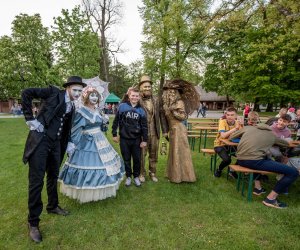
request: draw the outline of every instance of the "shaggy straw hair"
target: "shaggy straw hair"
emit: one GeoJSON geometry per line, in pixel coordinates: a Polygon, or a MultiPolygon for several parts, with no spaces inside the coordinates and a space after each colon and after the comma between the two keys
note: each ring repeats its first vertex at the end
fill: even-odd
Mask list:
{"type": "Polygon", "coordinates": [[[184,102],[185,106],[185,110],[188,115],[192,114],[193,112],[199,108],[200,100],[200,96],[196,90],[193,84],[189,82],[182,79],[175,79],[171,81],[166,81],[166,82],[163,88],[163,96],[162,94],[163,105],[165,112],[169,112],[167,110],[173,105],[180,99],[184,102]],[[176,99],[170,98],[170,93],[169,89],[173,89],[177,90],[176,99]]]}

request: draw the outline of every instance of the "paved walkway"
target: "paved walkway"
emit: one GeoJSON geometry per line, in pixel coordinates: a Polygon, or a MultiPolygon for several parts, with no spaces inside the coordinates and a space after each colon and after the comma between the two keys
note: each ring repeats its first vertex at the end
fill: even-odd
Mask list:
{"type": "MultiPolygon", "coordinates": [[[[223,114],[223,112],[221,111],[207,111],[206,114],[206,118],[219,119],[223,114]]],[[[195,111],[188,117],[191,118],[197,118],[197,111],[195,111]]],[[[202,118],[202,116],[200,113],[198,118],[202,118]]]]}
{"type": "Polygon", "coordinates": [[[24,120],[24,116],[22,115],[13,115],[5,113],[0,113],[0,118],[23,118],[24,120]]]}

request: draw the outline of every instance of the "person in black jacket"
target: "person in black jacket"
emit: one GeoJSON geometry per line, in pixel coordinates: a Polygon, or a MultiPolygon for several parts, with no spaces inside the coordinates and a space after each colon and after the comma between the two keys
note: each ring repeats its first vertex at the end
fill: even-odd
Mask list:
{"type": "Polygon", "coordinates": [[[129,100],[120,104],[113,123],[112,128],[113,141],[117,143],[120,142],[121,153],[124,161],[127,180],[126,178],[125,186],[131,186],[131,176],[133,175],[135,184],[138,188],[141,185],[139,178],[140,172],[141,152],[141,148],[146,147],[148,138],[148,131],[146,113],[144,109],[140,106],[139,101],[140,97],[138,89],[130,88],[127,93],[129,100]],[[133,160],[133,170],[132,172],[131,165],[131,156],[133,160]],[[119,138],[117,135],[117,129],[119,128],[119,138]]]}
{"type": "Polygon", "coordinates": [[[45,172],[47,175],[47,191],[48,197],[47,212],[60,215],[67,215],[68,211],[64,210],[59,206],[57,190],[57,182],[59,170],[65,151],[72,150],[67,148],[68,137],[69,137],[74,109],[72,101],[77,99],[81,96],[82,88],[86,86],[82,81],[81,77],[75,76],[71,76],[66,83],[63,84],[66,90],[61,90],[53,86],[46,88],[29,88],[22,91],[22,103],[26,124],[29,126],[30,130],[26,143],[23,158],[24,163],[29,163],[29,192],[28,203],[29,213],[28,218],[29,234],[32,240],[38,243],[42,241],[42,237],[39,230],[40,215],[43,209],[43,205],[41,197],[41,193],[43,188],[45,172]],[[42,104],[39,112],[35,118],[32,111],[32,99],[42,99],[42,104]]]}

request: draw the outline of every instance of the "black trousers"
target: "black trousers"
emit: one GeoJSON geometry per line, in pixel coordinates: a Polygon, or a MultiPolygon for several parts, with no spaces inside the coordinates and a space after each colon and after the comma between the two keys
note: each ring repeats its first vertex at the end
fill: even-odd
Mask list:
{"type": "Polygon", "coordinates": [[[44,137],[40,144],[32,155],[29,160],[29,187],[28,206],[29,210],[28,221],[31,226],[38,226],[40,220],[39,217],[42,212],[43,208],[43,203],[41,197],[41,193],[43,188],[44,182],[44,177],[47,172],[47,191],[48,199],[47,210],[55,209],[58,205],[57,182],[59,171],[61,153],[60,150],[60,140],[51,140],[49,137],[45,136],[44,137]]]}
{"type": "Polygon", "coordinates": [[[220,147],[215,147],[214,149],[215,151],[219,156],[222,160],[220,164],[218,169],[221,170],[221,171],[231,163],[231,157],[229,153],[229,147],[223,146],[218,146],[220,147]]]}
{"type": "Polygon", "coordinates": [[[134,178],[139,176],[140,174],[140,166],[141,154],[141,150],[140,146],[141,140],[140,138],[134,139],[128,139],[120,138],[120,147],[122,156],[124,161],[126,174],[127,177],[131,177],[132,174],[134,178]],[[132,156],[133,164],[133,170],[132,172],[131,165],[131,158],[132,156]]]}

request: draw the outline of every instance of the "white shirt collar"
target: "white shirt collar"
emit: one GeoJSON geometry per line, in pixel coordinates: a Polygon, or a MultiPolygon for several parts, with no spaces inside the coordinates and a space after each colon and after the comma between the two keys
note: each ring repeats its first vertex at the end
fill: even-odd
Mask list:
{"type": "Polygon", "coordinates": [[[65,101],[66,103],[71,102],[71,101],[68,91],[66,91],[65,94],[65,101]]]}

